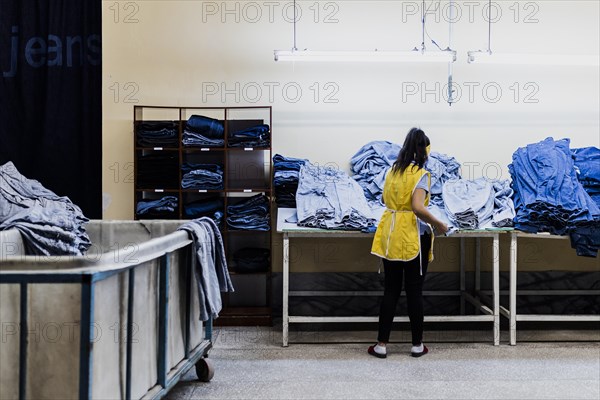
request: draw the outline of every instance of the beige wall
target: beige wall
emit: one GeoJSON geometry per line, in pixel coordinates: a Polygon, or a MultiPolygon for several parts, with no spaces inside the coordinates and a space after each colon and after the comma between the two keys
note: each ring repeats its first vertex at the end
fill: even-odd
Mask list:
{"type": "MultiPolygon", "coordinates": [[[[486,2],[457,2],[461,15],[455,24],[452,47],[459,52],[453,75],[463,95],[451,108],[444,101],[447,67],[443,65],[379,64],[290,64],[273,62],[273,50],[292,48],[292,26],[284,17],[284,10],[292,16],[291,2],[204,1],[103,1],[103,187],[106,219],[129,219],[133,217],[132,118],[134,105],[213,106],[250,105],[273,105],[273,152],[349,169],[349,158],[366,142],[380,138],[401,143],[405,133],[412,125],[419,125],[431,136],[433,150],[449,153],[469,167],[462,170],[465,177],[509,177],[506,168],[516,147],[551,136],[572,138],[573,146],[599,146],[599,68],[467,65],[465,52],[487,47],[487,24],[481,15],[486,2]]],[[[297,27],[297,48],[364,50],[407,50],[421,44],[419,1],[310,1],[298,1],[302,14],[297,27]]],[[[492,26],[492,49],[497,52],[568,54],[599,52],[598,2],[578,1],[496,2],[499,18],[492,26]]],[[[428,14],[427,32],[443,47],[448,45],[447,2],[441,1],[441,12],[428,14]]],[[[563,265],[575,263],[572,250],[566,250],[563,265]]],[[[362,250],[354,260],[364,260],[362,250]]]]}

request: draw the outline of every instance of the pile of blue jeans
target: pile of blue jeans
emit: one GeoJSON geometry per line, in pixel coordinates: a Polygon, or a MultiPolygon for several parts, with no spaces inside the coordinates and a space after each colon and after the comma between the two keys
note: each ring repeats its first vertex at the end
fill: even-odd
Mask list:
{"type": "Polygon", "coordinates": [[[229,132],[228,141],[228,147],[253,147],[261,148],[270,146],[270,132],[269,125],[263,124],[258,125],[234,132],[229,132]]]}
{"type": "Polygon", "coordinates": [[[223,170],[222,166],[215,164],[202,164],[184,163],[181,168],[183,173],[181,188],[185,189],[221,190],[224,186],[223,174],[223,170]]]}
{"type": "Polygon", "coordinates": [[[509,170],[513,180],[514,201],[516,212],[515,227],[526,232],[549,232],[556,235],[571,234],[571,244],[576,250],[578,255],[596,256],[600,243],[600,209],[585,190],[578,179],[573,158],[569,146],[569,139],[556,140],[548,138],[540,142],[515,150],[509,170]]]}
{"type": "Polygon", "coordinates": [[[386,172],[391,167],[398,157],[401,148],[399,145],[386,141],[372,141],[360,148],[352,157],[350,161],[351,169],[354,174],[352,178],[357,181],[362,188],[365,196],[368,201],[376,201],[381,202],[382,195],[386,172]]]}
{"type": "Polygon", "coordinates": [[[20,231],[25,247],[26,254],[50,256],[55,255],[83,255],[92,244],[85,230],[84,225],[88,220],[83,214],[80,208],[74,204],[66,197],[61,197],[41,185],[38,181],[29,179],[20,174],[12,162],[8,162],[0,167],[0,230],[5,230],[13,228],[20,231]]]}
{"type": "Polygon", "coordinates": [[[146,218],[150,219],[153,218],[163,218],[167,219],[176,218],[178,215],[178,198],[174,196],[165,196],[154,200],[141,200],[136,203],[136,213],[138,217],[143,219],[146,218]]]}
{"type": "Polygon", "coordinates": [[[183,205],[184,218],[189,219],[194,219],[207,216],[212,219],[216,224],[220,226],[223,218],[224,203],[222,197],[218,196],[214,196],[187,203],[183,205]]]}
{"type": "Polygon", "coordinates": [[[258,194],[236,204],[227,206],[227,216],[226,221],[228,226],[233,229],[242,230],[270,231],[270,223],[269,200],[264,194],[258,194]]]}
{"type": "Polygon", "coordinates": [[[141,147],[177,147],[178,143],[178,121],[147,121],[138,123],[135,128],[137,145],[141,147]]]}
{"type": "Polygon", "coordinates": [[[600,206],[600,149],[596,147],[585,147],[587,148],[571,149],[571,151],[577,171],[577,178],[583,186],[584,190],[588,193],[598,206],[600,206]]]}
{"type": "Polygon", "coordinates": [[[431,197],[442,196],[443,184],[450,180],[460,179],[460,165],[456,159],[448,155],[436,152],[431,152],[425,165],[425,169],[431,173],[431,197]]]}
{"type": "Polygon", "coordinates": [[[207,117],[198,115],[192,115],[188,120],[184,129],[182,141],[183,145],[187,147],[224,147],[224,126],[221,121],[207,117]]]}
{"type": "Polygon", "coordinates": [[[336,169],[315,166],[306,162],[300,169],[299,178],[299,185],[296,196],[298,225],[302,226],[326,229],[361,230],[374,226],[376,221],[373,217],[363,191],[359,184],[344,172],[336,169]]]}
{"type": "Polygon", "coordinates": [[[279,207],[296,208],[296,193],[298,186],[298,177],[301,166],[309,160],[287,157],[285,157],[277,153],[273,158],[273,169],[274,173],[273,182],[276,202],[279,207]]]}

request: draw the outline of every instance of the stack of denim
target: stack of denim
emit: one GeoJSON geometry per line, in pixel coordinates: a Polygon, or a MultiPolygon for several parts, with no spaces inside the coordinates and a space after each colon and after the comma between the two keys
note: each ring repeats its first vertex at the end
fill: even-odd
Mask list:
{"type": "Polygon", "coordinates": [[[145,155],[138,158],[138,170],[137,187],[141,189],[177,189],[179,178],[179,156],[173,152],[166,152],[162,151],[145,155]]]}
{"type": "Polygon", "coordinates": [[[234,132],[229,132],[228,141],[228,147],[270,147],[270,136],[269,125],[262,124],[234,132]]]}
{"type": "Polygon", "coordinates": [[[495,192],[491,183],[483,177],[473,180],[460,179],[447,181],[443,186],[442,195],[444,202],[445,210],[452,225],[461,229],[476,229],[491,223],[494,207],[495,192]]]}
{"type": "Polygon", "coordinates": [[[345,172],[331,168],[318,167],[306,162],[300,169],[299,178],[299,185],[296,196],[298,225],[302,226],[328,229],[361,230],[371,227],[376,222],[367,203],[363,190],[356,181],[349,177],[345,172]]]}
{"type": "Polygon", "coordinates": [[[139,218],[173,218],[177,216],[178,210],[178,199],[174,196],[163,196],[162,198],[154,200],[140,200],[136,205],[136,213],[139,218]]]}
{"type": "Polygon", "coordinates": [[[202,164],[184,163],[181,168],[183,173],[181,188],[186,189],[222,190],[224,186],[223,175],[223,170],[221,166],[216,164],[202,164]]]}
{"type": "Polygon", "coordinates": [[[441,197],[444,183],[450,180],[460,179],[460,165],[455,158],[438,152],[431,152],[425,165],[425,169],[431,173],[431,197],[437,196],[441,197]]]}
{"type": "Polygon", "coordinates": [[[183,205],[185,219],[194,219],[206,216],[214,220],[217,225],[221,225],[223,214],[223,200],[220,196],[205,198],[189,203],[183,205]]]}
{"type": "Polygon", "coordinates": [[[596,229],[600,222],[600,208],[585,191],[582,185],[578,180],[573,159],[569,146],[569,138],[556,141],[551,137],[540,142],[517,149],[513,155],[509,170],[513,179],[514,199],[516,212],[515,227],[526,232],[548,232],[559,235],[570,233],[572,246],[576,248],[578,255],[595,256],[600,245],[600,229],[596,229]]]}
{"type": "Polygon", "coordinates": [[[184,146],[195,147],[224,147],[224,127],[221,121],[207,117],[198,115],[192,115],[188,120],[184,129],[182,141],[184,146]]]}
{"type": "Polygon", "coordinates": [[[396,160],[401,148],[399,145],[386,141],[372,141],[363,146],[350,160],[351,169],[354,174],[352,178],[356,180],[363,190],[367,201],[376,201],[381,202],[384,182],[386,173],[396,160]]]}
{"type": "Polygon", "coordinates": [[[83,214],[80,208],[74,204],[66,197],[61,197],[41,185],[38,181],[28,179],[20,174],[12,162],[8,162],[0,167],[0,230],[5,230],[13,228],[19,230],[21,234],[26,247],[26,254],[33,255],[83,255],[91,245],[89,237],[84,229],[84,225],[88,220],[83,214]]]}
{"type": "Polygon", "coordinates": [[[242,230],[247,230],[270,231],[269,199],[263,194],[257,194],[240,203],[233,205],[227,206],[227,216],[226,220],[227,224],[230,228],[242,230]]]}
{"type": "Polygon", "coordinates": [[[148,121],[144,122],[141,122],[136,125],[136,137],[138,146],[143,147],[177,147],[178,137],[178,122],[174,121],[148,121]]]}
{"type": "Polygon", "coordinates": [[[285,157],[277,153],[273,158],[273,167],[274,173],[273,184],[275,192],[276,203],[281,207],[296,208],[296,193],[298,186],[298,176],[301,166],[309,160],[287,157],[285,157]]]}
{"type": "Polygon", "coordinates": [[[585,148],[573,149],[571,151],[578,174],[576,175],[583,186],[584,190],[588,193],[598,206],[600,206],[600,149],[596,147],[589,147],[585,148]]]}

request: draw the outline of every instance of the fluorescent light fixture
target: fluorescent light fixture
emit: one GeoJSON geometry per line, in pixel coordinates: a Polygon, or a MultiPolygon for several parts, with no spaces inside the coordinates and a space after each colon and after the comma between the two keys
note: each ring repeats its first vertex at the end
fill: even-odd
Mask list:
{"type": "Polygon", "coordinates": [[[599,55],[571,55],[559,54],[555,55],[543,54],[523,54],[501,53],[494,53],[486,51],[468,51],[468,63],[483,64],[500,64],[523,65],[544,65],[567,66],[599,66],[600,62],[599,55]]]}
{"type": "Polygon", "coordinates": [[[314,62],[422,62],[443,63],[454,62],[456,59],[456,51],[452,50],[438,51],[422,51],[418,50],[408,51],[323,51],[297,50],[274,50],[274,57],[275,61],[314,62]]]}

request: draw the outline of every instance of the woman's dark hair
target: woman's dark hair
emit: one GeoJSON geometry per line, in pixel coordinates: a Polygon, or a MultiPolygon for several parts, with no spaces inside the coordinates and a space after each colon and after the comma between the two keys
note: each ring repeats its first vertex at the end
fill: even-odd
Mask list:
{"type": "Polygon", "coordinates": [[[391,168],[395,172],[399,172],[403,173],[413,161],[418,168],[423,168],[424,165],[427,159],[426,148],[430,143],[429,138],[425,135],[424,131],[419,128],[413,127],[409,132],[406,137],[397,159],[391,168]]]}

